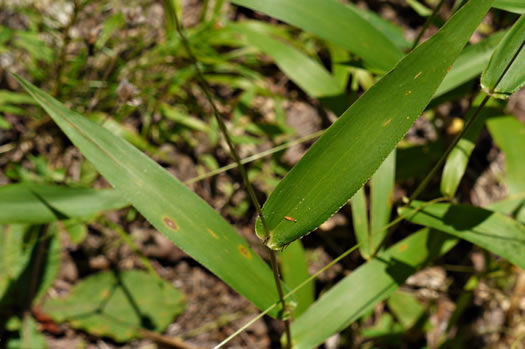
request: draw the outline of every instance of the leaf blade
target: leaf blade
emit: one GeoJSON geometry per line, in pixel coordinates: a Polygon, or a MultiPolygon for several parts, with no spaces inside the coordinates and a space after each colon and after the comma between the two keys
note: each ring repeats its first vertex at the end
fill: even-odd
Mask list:
{"type": "Polygon", "coordinates": [[[418,47],[369,90],[342,115],[324,134],[279,184],[264,205],[263,211],[271,235],[266,237],[259,220],[256,228],[258,236],[268,238],[267,245],[271,248],[278,249],[313,230],[338,210],[364,183],[375,171],[400,140],[428,103],[454,60],[491,6],[492,0],[471,0],[433,37],[418,47]],[[296,224],[290,225],[284,220],[284,216],[290,216],[298,220],[296,224]],[[377,101],[384,101],[387,96],[389,101],[381,104],[377,101]]]}
{"type": "MultiPolygon", "coordinates": [[[[97,169],[116,189],[121,191],[130,201],[154,226],[177,245],[261,309],[265,309],[279,300],[271,271],[266,263],[250,249],[247,244],[220,215],[200,198],[156,163],[127,142],[82,116],[69,110],[62,104],[20,77],[16,77],[19,82],[48,113],[59,126],[97,169]]],[[[270,312],[272,316],[278,316],[279,309],[270,312]]]]}

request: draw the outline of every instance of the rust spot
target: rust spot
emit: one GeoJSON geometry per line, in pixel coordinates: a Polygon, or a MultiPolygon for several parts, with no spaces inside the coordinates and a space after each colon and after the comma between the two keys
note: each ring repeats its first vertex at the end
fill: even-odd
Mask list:
{"type": "Polygon", "coordinates": [[[242,245],[238,245],[240,246],[238,247],[241,254],[243,256],[248,259],[250,259],[252,258],[251,254],[246,246],[242,245]]]}
{"type": "Polygon", "coordinates": [[[385,127],[391,123],[392,119],[393,118],[389,118],[389,119],[385,121],[382,125],[384,127],[385,127]]]}
{"type": "Polygon", "coordinates": [[[452,65],[450,65],[447,70],[448,72],[452,69],[452,65]]]}
{"type": "Polygon", "coordinates": [[[174,220],[166,216],[162,218],[162,220],[165,225],[169,228],[174,231],[177,231],[178,229],[178,227],[174,220]]]}
{"type": "Polygon", "coordinates": [[[411,92],[413,91],[409,90],[407,91],[406,91],[404,95],[407,96],[413,93],[411,92]]]}
{"type": "Polygon", "coordinates": [[[399,248],[400,251],[402,252],[406,250],[407,250],[408,246],[405,242],[404,244],[402,244],[399,248]]]}
{"type": "Polygon", "coordinates": [[[284,219],[291,222],[296,223],[297,223],[296,219],[295,219],[292,217],[288,216],[284,216],[284,219]]]}
{"type": "Polygon", "coordinates": [[[211,229],[208,229],[209,234],[216,239],[220,239],[219,238],[211,229]]]}
{"type": "Polygon", "coordinates": [[[417,73],[414,77],[414,79],[416,79],[423,73],[421,72],[417,73]]]}

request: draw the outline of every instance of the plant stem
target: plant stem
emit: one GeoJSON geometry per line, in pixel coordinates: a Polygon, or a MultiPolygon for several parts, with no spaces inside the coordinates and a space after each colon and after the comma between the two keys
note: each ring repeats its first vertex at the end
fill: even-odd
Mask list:
{"type": "Polygon", "coordinates": [[[454,149],[460,140],[465,134],[469,129],[474,122],[479,116],[482,110],[490,98],[488,94],[483,100],[476,110],[474,114],[468,121],[461,132],[457,134],[454,140],[448,147],[444,154],[442,154],[439,160],[427,174],[410,197],[406,205],[409,206],[421,193],[426,187],[435,174],[441,167],[446,160],[451,151],[454,149]]]}
{"type": "Polygon", "coordinates": [[[410,50],[411,51],[416,47],[431,23],[432,23],[437,14],[445,2],[445,0],[441,0],[437,6],[434,9],[432,13],[427,19],[415,40],[410,50]]]}
{"type": "MultiPolygon", "coordinates": [[[[264,228],[266,239],[269,235],[269,230],[263,214],[261,206],[257,198],[248,176],[229,134],[228,130],[220,113],[212,97],[209,86],[200,69],[196,58],[193,53],[189,43],[184,33],[176,12],[176,8],[173,6],[173,18],[175,25],[177,31],[188,56],[195,70],[198,82],[206,98],[212,107],[214,115],[222,134],[228,145],[231,155],[236,163],[251,200],[256,209],[258,215],[264,228]]],[[[286,312],[286,304],[280,281],[278,266],[275,253],[272,249],[267,248],[271,257],[271,265],[283,312],[286,312]]],[[[289,319],[285,318],[284,323],[287,340],[286,348],[291,348],[291,337],[289,319]]]]}
{"type": "Polygon", "coordinates": [[[58,62],[56,66],[55,75],[55,84],[53,94],[56,98],[59,98],[61,90],[62,84],[61,84],[63,69],[66,63],[67,48],[71,40],[69,33],[70,29],[76,22],[77,16],[80,9],[77,1],[73,1],[73,10],[72,17],[64,28],[64,32],[63,45],[60,50],[58,58],[58,62]]]}

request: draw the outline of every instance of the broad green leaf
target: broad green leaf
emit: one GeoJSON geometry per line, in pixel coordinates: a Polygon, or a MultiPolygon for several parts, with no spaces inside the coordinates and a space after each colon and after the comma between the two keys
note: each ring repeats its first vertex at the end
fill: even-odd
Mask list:
{"type": "MultiPolygon", "coordinates": [[[[281,254],[281,270],[284,280],[289,288],[293,289],[310,277],[308,270],[308,265],[304,249],[300,241],[296,241],[289,245],[281,254]]],[[[300,316],[314,301],[314,282],[309,282],[295,293],[297,306],[293,311],[293,317],[296,318],[300,316]]]]}
{"type": "Polygon", "coordinates": [[[460,54],[447,75],[435,93],[434,98],[438,97],[448,92],[470,80],[479,76],[487,66],[491,56],[496,47],[503,37],[505,33],[503,32],[498,32],[476,44],[467,46],[460,54]]]}
{"type": "MultiPolygon", "coordinates": [[[[206,267],[261,309],[266,309],[278,300],[278,295],[271,270],[263,260],[253,252],[244,240],[216,211],[159,165],[125,141],[79,114],[72,111],[33,85],[18,77],[20,83],[49,114],[53,119],[104,177],[130,201],[133,205],[153,226],[164,234],[179,247],[206,267]]],[[[277,316],[280,309],[275,309],[270,315],[277,316]]]]}
{"type": "Polygon", "coordinates": [[[410,275],[440,255],[445,253],[456,244],[456,240],[448,235],[427,229],[423,229],[396,244],[358,268],[329,290],[300,317],[291,326],[294,349],[305,349],[317,347],[329,337],[345,328],[369,311],[373,309],[376,304],[392,295],[399,286],[403,284],[410,275]]]}
{"type": "Polygon", "coordinates": [[[313,230],[337,211],[366,182],[405,134],[427,105],[453,62],[492,4],[493,0],[471,0],[444,25],[440,31],[409,54],[389,73],[373,86],[336,121],[310,149],[307,153],[279,184],[267,201],[263,209],[270,234],[266,237],[259,220],[257,226],[257,234],[267,240],[267,245],[271,248],[278,249],[313,230]],[[284,219],[285,216],[294,217],[297,222],[293,223],[284,219]]]}
{"type": "MultiPolygon", "coordinates": [[[[441,182],[441,192],[444,196],[453,197],[465,172],[471,154],[474,149],[478,137],[485,123],[487,117],[501,111],[497,108],[499,104],[492,98],[485,106],[478,117],[456,145],[447,158],[443,171],[441,182]],[[497,109],[495,112],[493,108],[497,109]]],[[[486,95],[481,92],[472,105],[465,119],[467,123],[476,112],[477,109],[486,95]]]]}
{"type": "Polygon", "coordinates": [[[512,195],[519,194],[525,192],[525,163],[524,159],[525,149],[525,125],[512,116],[504,116],[491,118],[487,120],[487,124],[489,131],[498,147],[504,152],[505,158],[505,168],[506,172],[505,181],[507,185],[508,193],[512,195]]]}
{"type": "Polygon", "coordinates": [[[371,247],[369,244],[369,235],[370,233],[368,221],[368,210],[365,191],[363,186],[357,191],[351,199],[352,221],[355,235],[356,239],[359,244],[360,253],[364,259],[369,259],[372,254],[371,251],[371,247]]]}
{"type": "Polygon", "coordinates": [[[107,271],[90,276],[76,284],[69,295],[65,298],[59,299],[50,299],[43,304],[42,311],[58,322],[69,322],[72,327],[84,330],[93,335],[110,337],[119,342],[127,341],[140,337],[140,329],[162,332],[173,320],[175,316],[183,312],[184,308],[184,295],[169,283],[143,271],[131,270],[122,272],[107,271]]]}
{"type": "Polygon", "coordinates": [[[525,2],[522,0],[496,0],[494,3],[493,7],[507,11],[516,13],[521,14],[525,13],[525,2]]]}
{"type": "MultiPolygon", "coordinates": [[[[429,205],[413,215],[406,218],[411,222],[433,228],[450,234],[468,241],[502,257],[521,268],[525,267],[525,229],[524,225],[504,215],[478,207],[465,205],[456,205],[441,203],[437,204],[429,205]]],[[[412,207],[418,208],[428,204],[420,202],[413,202],[412,207]]],[[[401,215],[407,213],[411,208],[399,210],[401,215]]]]}
{"type": "Polygon", "coordinates": [[[89,188],[81,188],[35,183],[24,182],[0,187],[0,223],[4,224],[13,223],[39,224],[72,218],[90,217],[102,211],[118,209],[129,205],[129,201],[125,199],[120,192],[113,190],[97,190],[89,188]]]}
{"type": "Polygon", "coordinates": [[[370,181],[370,239],[369,243],[374,254],[387,233],[385,227],[389,222],[392,209],[392,202],[395,179],[396,155],[396,150],[394,149],[372,177],[370,181]]]}
{"type": "Polygon", "coordinates": [[[335,96],[344,92],[344,90],[337,81],[322,65],[295,48],[277,39],[272,37],[264,24],[256,22],[242,22],[240,23],[230,24],[229,27],[243,34],[246,39],[247,44],[252,45],[273,58],[278,67],[294,82],[310,96],[317,97],[335,96]]]}
{"type": "Polygon", "coordinates": [[[488,94],[498,98],[506,98],[518,90],[525,85],[525,15],[522,15],[508,32],[498,45],[481,77],[481,85],[484,91],[488,94]]]}
{"type": "Polygon", "coordinates": [[[347,6],[335,0],[305,0],[301,1],[291,0],[231,0],[234,4],[250,8],[264,13],[319,36],[340,46],[359,56],[374,67],[388,72],[401,58],[404,54],[392,42],[357,11],[353,7],[347,6]]]}

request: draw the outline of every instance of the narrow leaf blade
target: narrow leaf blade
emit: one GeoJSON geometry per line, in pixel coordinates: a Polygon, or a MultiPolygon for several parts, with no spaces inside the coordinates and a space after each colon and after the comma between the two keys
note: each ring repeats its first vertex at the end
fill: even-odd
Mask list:
{"type": "Polygon", "coordinates": [[[89,217],[102,211],[119,209],[129,205],[129,201],[125,200],[121,193],[115,190],[97,190],[89,188],[79,188],[37,183],[22,183],[4,186],[0,188],[0,224],[18,223],[25,224],[42,224],[65,219],[89,217]]]}
{"type": "MultiPolygon", "coordinates": [[[[130,144],[77,113],[71,111],[62,104],[39,89],[18,76],[18,81],[49,114],[58,125],[105,178],[128,199],[149,222],[177,245],[261,309],[266,309],[279,299],[271,271],[267,265],[217,212],[160,166],[130,144]]],[[[277,316],[280,310],[276,309],[270,315],[277,316]]]]}
{"type": "Polygon", "coordinates": [[[300,1],[292,0],[231,0],[235,4],[253,9],[264,13],[317,35],[342,47],[357,55],[375,67],[387,71],[392,68],[403,55],[400,49],[395,46],[389,39],[373,26],[358,12],[352,7],[347,6],[334,0],[304,0],[300,1]]]}
{"type": "Polygon", "coordinates": [[[436,34],[404,58],[394,69],[371,88],[336,121],[312,147],[293,169],[279,184],[267,201],[263,209],[270,233],[267,238],[259,221],[257,225],[258,235],[268,239],[268,247],[278,249],[313,230],[333,214],[366,182],[401,139],[429,102],[453,62],[492,4],[493,0],[471,0],[436,34]],[[290,216],[297,220],[297,224],[290,224],[283,217],[290,216]]]}
{"type": "Polygon", "coordinates": [[[502,257],[521,268],[525,268],[525,261],[523,257],[525,253],[525,226],[514,220],[498,213],[474,206],[445,204],[444,203],[429,205],[422,202],[414,202],[410,208],[402,209],[400,214],[408,213],[407,209],[420,208],[424,205],[427,206],[408,218],[411,222],[433,228],[450,234],[466,240],[502,257]]]}
{"type": "Polygon", "coordinates": [[[518,90],[525,85],[525,15],[522,15],[508,32],[499,44],[493,54],[487,67],[482,75],[481,82],[481,86],[486,93],[498,98],[506,98],[518,90]]]}
{"type": "Polygon", "coordinates": [[[332,335],[342,330],[375,306],[379,302],[389,297],[414,272],[440,255],[445,253],[456,244],[456,240],[447,235],[428,229],[423,229],[398,243],[358,268],[329,290],[300,317],[292,325],[291,330],[295,349],[306,349],[313,348],[319,345],[332,335]]]}

